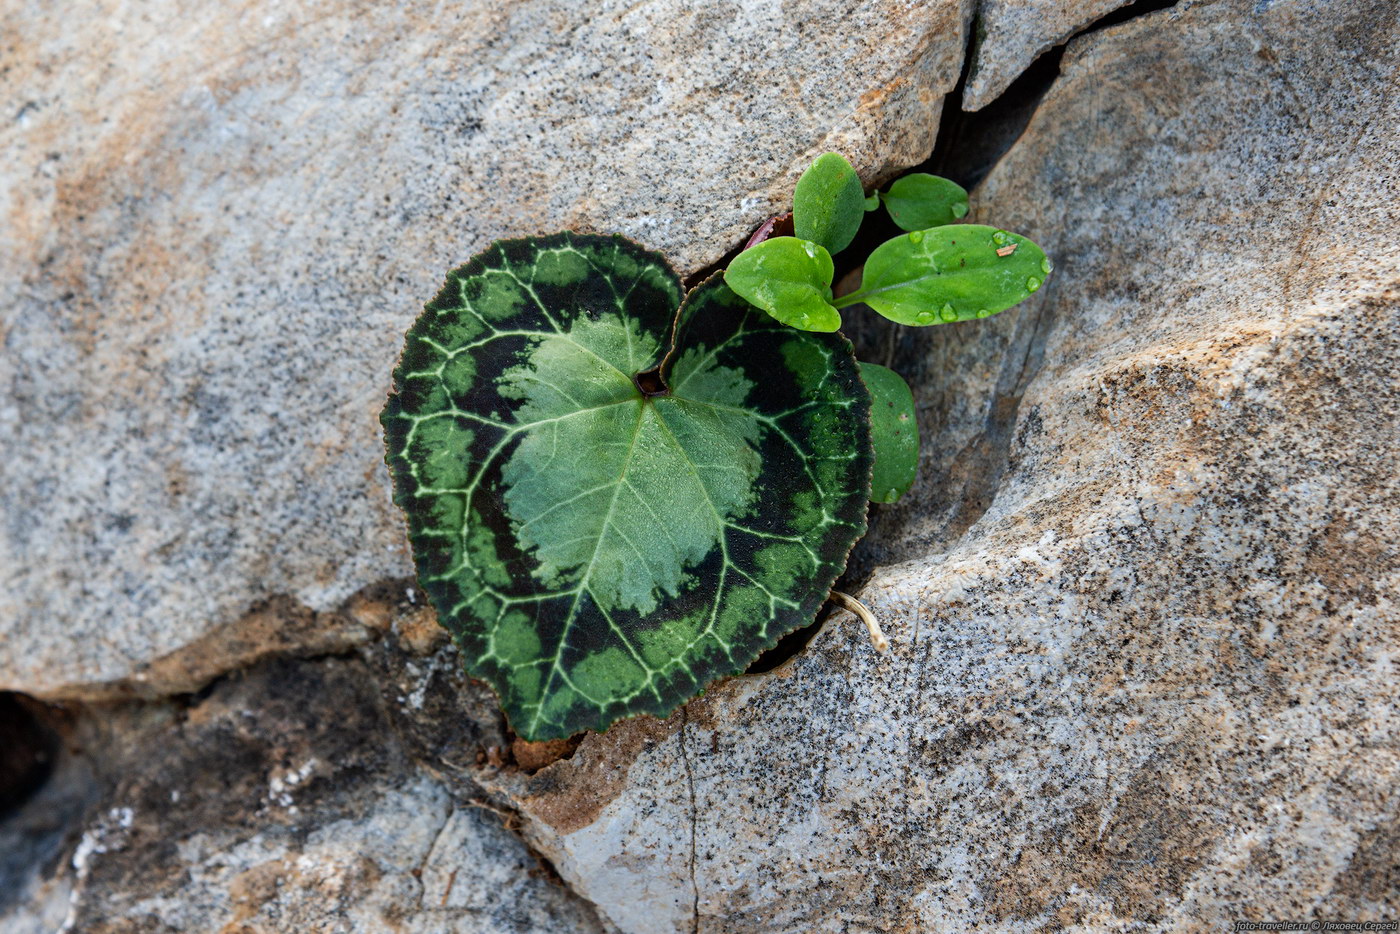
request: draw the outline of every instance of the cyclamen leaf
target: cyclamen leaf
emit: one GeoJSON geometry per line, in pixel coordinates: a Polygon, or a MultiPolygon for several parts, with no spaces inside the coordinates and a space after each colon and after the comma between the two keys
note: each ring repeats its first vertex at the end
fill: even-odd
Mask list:
{"type": "Polygon", "coordinates": [[[859,176],[845,158],[834,152],[821,155],[803,174],[795,187],[793,206],[794,230],[798,238],[815,242],[834,254],[848,246],[858,231],[866,209],[866,198],[859,176]]]}
{"type": "Polygon", "coordinates": [[[1017,304],[1039,289],[1053,267],[1039,246],[1023,236],[983,225],[948,225],[893,238],[874,250],[864,266],[861,289],[838,300],[839,307],[862,302],[893,321],[908,325],[924,325],[986,317],[1017,304]]]}
{"type": "Polygon", "coordinates": [[[714,276],[690,295],[677,315],[682,286],[662,258],[622,238],[567,234],[499,242],[455,271],[410,330],[382,418],[396,501],[405,511],[420,582],[461,650],[466,670],[492,683],[517,734],[530,740],[562,737],[639,713],[665,715],[719,677],[741,671],[785,633],[811,622],[864,527],[870,468],[869,400],[845,339],[793,330],[748,305],[714,276]]]}
{"type": "Polygon", "coordinates": [[[926,173],[911,173],[898,179],[881,196],[892,219],[901,229],[908,231],[923,230],[937,226],[952,224],[967,215],[969,207],[967,191],[950,180],[926,173]]]}
{"type": "Polygon", "coordinates": [[[909,385],[898,373],[880,365],[860,362],[861,377],[871,395],[871,435],[874,458],[871,489],[871,501],[893,504],[907,492],[916,478],[919,458],[919,436],[913,397],[909,385]]]}
{"type": "Polygon", "coordinates": [[[821,332],[834,332],[841,326],[841,316],[830,303],[834,264],[828,251],[816,243],[792,237],[776,237],[765,241],[740,253],[724,272],[724,280],[734,292],[780,321],[798,329],[821,332]]]}

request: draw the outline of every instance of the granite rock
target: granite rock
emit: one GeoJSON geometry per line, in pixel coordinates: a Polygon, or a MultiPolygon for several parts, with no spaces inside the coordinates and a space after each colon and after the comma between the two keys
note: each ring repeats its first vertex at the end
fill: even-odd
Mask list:
{"type": "Polygon", "coordinates": [[[242,934],[282,931],[500,934],[602,934],[606,929],[590,907],[558,885],[488,804],[460,795],[405,754],[382,710],[377,685],[362,661],[329,659],[316,661],[273,660],[216,683],[198,698],[82,709],[69,715],[54,776],[24,808],[0,822],[0,929],[19,934],[62,931],[120,934],[213,931],[242,934]]]}
{"type": "Polygon", "coordinates": [[[1059,268],[1030,303],[991,320],[897,336],[873,329],[858,336],[867,352],[886,347],[917,388],[926,459],[920,483],[906,500],[874,517],[861,596],[883,621],[893,649],[879,657],[854,619],[839,614],[778,671],[729,680],[666,721],[625,722],[532,776],[486,769],[480,779],[521,810],[525,836],[623,932],[1225,930],[1234,919],[1383,919],[1400,914],[1395,868],[1400,844],[1400,480],[1400,243],[1400,133],[1400,9],[1388,2],[1183,3],[1077,41],[1026,132],[974,196],[974,217],[1026,233],[1045,246],[1059,268]]]}
{"type": "Polygon", "coordinates": [[[1111,13],[1130,4],[1133,0],[978,0],[975,16],[975,34],[966,82],[959,106],[968,111],[977,111],[993,101],[1040,56],[1111,13]]]}
{"type": "Polygon", "coordinates": [[[11,109],[0,118],[0,370],[0,514],[0,687],[53,697],[176,690],[264,653],[269,627],[246,619],[281,606],[315,652],[347,649],[373,633],[341,625],[337,610],[366,589],[411,575],[400,519],[389,499],[377,419],[403,332],[446,273],[496,238],[570,227],[623,233],[667,254],[684,275],[714,262],[789,198],[798,172],[821,150],[841,149],[870,181],[922,160],[932,146],[943,98],[958,80],[967,18],[963,0],[909,6],[901,0],[707,3],[688,0],[370,5],[334,0],[296,7],[262,0],[233,6],[97,1],[79,13],[38,0],[19,0],[2,15],[0,96],[11,109]]]}

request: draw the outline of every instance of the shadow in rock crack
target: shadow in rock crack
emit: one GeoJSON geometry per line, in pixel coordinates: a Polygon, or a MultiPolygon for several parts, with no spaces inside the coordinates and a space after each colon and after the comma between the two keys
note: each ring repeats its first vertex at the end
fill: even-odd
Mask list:
{"type": "MultiPolygon", "coordinates": [[[[860,305],[847,312],[845,330],[860,358],[889,366],[904,375],[914,391],[921,435],[920,476],[914,488],[897,504],[872,506],[869,532],[853,553],[840,588],[856,593],[875,568],[944,551],[952,547],[991,507],[1010,462],[1018,419],[1029,425],[1035,421],[1035,412],[1022,413],[1023,394],[1038,372],[1055,316],[1054,279],[1048,287],[1027,303],[988,319],[946,327],[912,328],[897,326],[860,305]]],[[[1022,135],[1057,77],[1067,43],[1075,38],[1175,5],[1176,0],[1139,0],[1105,16],[1040,57],[995,100],[977,112],[965,112],[954,104],[961,100],[974,50],[970,48],[963,76],[945,106],[935,149],[924,163],[911,169],[949,177],[971,190],[972,222],[995,223],[997,218],[979,214],[977,187],[1022,135]]],[[[898,231],[871,228],[856,249],[870,249],[898,231]]]]}
{"type": "Polygon", "coordinates": [[[65,706],[49,705],[20,694],[0,693],[0,904],[0,930],[25,919],[28,905],[45,901],[40,893],[45,884],[68,869],[84,818],[99,798],[102,787],[74,729],[75,709],[65,706]]]}
{"type": "Polygon", "coordinates": [[[1146,15],[1176,6],[1180,0],[1137,0],[1107,14],[1077,31],[1069,38],[1040,55],[994,100],[977,111],[961,110],[965,87],[976,64],[979,28],[974,27],[959,84],[950,95],[943,111],[935,149],[929,160],[917,169],[951,178],[970,190],[981,182],[1021,135],[1050,86],[1059,75],[1062,59],[1069,43],[1079,38],[1146,15]]]}
{"type": "MultiPolygon", "coordinates": [[[[857,545],[836,588],[856,595],[876,568],[948,549],[990,508],[1006,470],[1024,391],[1036,374],[1054,320],[1051,285],[1030,302],[991,318],[947,327],[914,328],[896,325],[859,304],[844,310],[842,332],[853,342],[858,359],[885,365],[902,374],[914,390],[921,435],[920,476],[913,490],[895,505],[871,504],[868,534],[857,545]]],[[[1180,0],[1138,0],[1105,15],[1037,58],[999,97],[974,113],[959,108],[975,56],[979,30],[974,22],[960,80],[946,99],[935,147],[926,161],[909,169],[948,177],[972,191],[972,222],[995,222],[995,218],[978,216],[976,188],[1021,136],[1057,77],[1066,46],[1077,38],[1177,5],[1180,0]]],[[[860,272],[854,261],[901,232],[882,210],[867,214],[856,240],[836,258],[837,293],[853,291],[860,272]]],[[[813,624],[787,636],[748,669],[748,674],[772,670],[803,649],[825,619],[826,609],[813,624]]],[[[726,265],[740,251],[737,246],[722,261],[694,276],[690,284],[726,265]]]]}
{"type": "Polygon", "coordinates": [[[16,810],[40,789],[50,775],[59,744],[58,736],[42,714],[42,705],[22,695],[14,693],[0,693],[0,821],[16,810]]]}
{"type": "MultiPolygon", "coordinates": [[[[1050,319],[1043,299],[1029,308],[1014,309],[993,318],[946,327],[915,328],[896,325],[860,304],[845,310],[843,332],[853,343],[858,359],[888,366],[905,376],[914,391],[921,435],[920,478],[900,503],[870,505],[868,534],[857,544],[835,589],[857,595],[877,567],[949,547],[990,506],[1006,466],[1012,433],[1024,389],[1037,370],[1050,319]],[[971,390],[963,375],[972,367],[997,373],[991,392],[971,390]],[[981,396],[977,405],[968,404],[973,393],[981,396]]],[[[1061,48],[1039,60],[996,101],[974,114],[956,108],[967,79],[966,71],[947,100],[937,144],[927,160],[909,171],[938,173],[971,188],[985,176],[1020,135],[1057,75],[1061,48]]],[[[803,650],[833,611],[828,603],[812,624],[787,635],[746,670],[748,675],[772,671],[803,650]]],[[[867,215],[856,240],[838,259],[863,256],[901,232],[882,209],[867,215]]],[[[838,264],[837,279],[849,278],[838,291],[854,289],[859,267],[838,264]]]]}
{"type": "MultiPolygon", "coordinates": [[[[860,304],[844,311],[843,333],[853,342],[858,359],[883,364],[903,374],[914,391],[921,435],[920,476],[915,486],[898,504],[871,504],[868,534],[857,544],[835,589],[857,595],[876,568],[951,548],[992,505],[1010,461],[1015,432],[1025,391],[1038,372],[1054,319],[1053,286],[1033,301],[992,318],[945,327],[913,328],[894,324],[860,304]]],[[[928,159],[908,171],[948,176],[972,192],[973,221],[987,223],[996,218],[977,216],[977,188],[1023,133],[1058,75],[1066,46],[1076,38],[1176,5],[1179,0],[1138,0],[1104,16],[1036,59],[997,99],[974,113],[959,108],[975,56],[978,29],[973,29],[960,81],[946,100],[936,144],[928,159]]],[[[838,292],[853,290],[860,271],[849,258],[864,256],[900,231],[882,210],[868,214],[853,245],[837,258],[838,292]]],[[[803,650],[833,611],[828,603],[812,624],[788,635],[751,665],[748,675],[772,671],[803,650]]]]}

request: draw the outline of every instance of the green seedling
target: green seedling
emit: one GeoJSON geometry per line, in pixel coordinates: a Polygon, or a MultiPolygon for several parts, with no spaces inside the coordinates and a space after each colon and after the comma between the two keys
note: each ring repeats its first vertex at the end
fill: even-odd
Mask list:
{"type": "MultiPolygon", "coordinates": [[[[952,181],[924,173],[912,173],[896,180],[886,191],[865,196],[851,185],[856,172],[843,157],[830,152],[818,158],[797,183],[793,215],[795,235],[754,243],[731,262],[724,277],[734,292],[789,326],[824,332],[840,329],[841,309],[863,305],[899,324],[922,326],[985,318],[1018,304],[1040,288],[1053,267],[1039,246],[1022,236],[989,226],[956,223],[969,213],[968,193],[952,181]],[[837,298],[831,293],[835,266],[830,256],[853,242],[865,213],[877,208],[883,202],[893,222],[908,232],[884,242],[865,259],[859,289],[837,298]]],[[[910,488],[917,465],[918,431],[911,418],[901,432],[874,432],[876,477],[874,500],[893,503],[910,488]]],[[[863,372],[889,392],[903,379],[882,368],[863,372]]],[[[905,385],[902,396],[912,397],[905,385]]]]}
{"type": "Polygon", "coordinates": [[[798,183],[798,191],[836,191],[843,207],[822,209],[814,197],[794,199],[794,226],[798,236],[763,241],[742,252],[725,271],[726,281],[737,294],[793,327],[825,331],[838,329],[841,309],[861,303],[897,323],[920,326],[986,317],[1016,305],[1040,288],[1052,267],[1038,245],[1023,236],[981,225],[953,223],[968,213],[967,193],[951,181],[922,173],[904,176],[879,195],[895,223],[909,232],[877,247],[865,261],[860,288],[847,295],[830,298],[834,265],[826,254],[834,254],[854,240],[868,201],[862,200],[862,211],[852,211],[853,196],[836,182],[851,168],[841,156],[829,153],[819,158],[798,183]],[[803,237],[803,231],[819,231],[834,248],[803,237]]]}

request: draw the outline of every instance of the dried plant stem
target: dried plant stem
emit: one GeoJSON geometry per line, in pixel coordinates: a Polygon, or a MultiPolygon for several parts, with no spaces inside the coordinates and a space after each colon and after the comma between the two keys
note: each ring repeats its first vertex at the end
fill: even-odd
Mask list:
{"type": "Polygon", "coordinates": [[[868,630],[874,648],[879,652],[884,652],[889,648],[889,643],[874,615],[858,600],[844,593],[833,590],[829,592],[829,598],[832,602],[854,614],[864,622],[868,630]]]}

